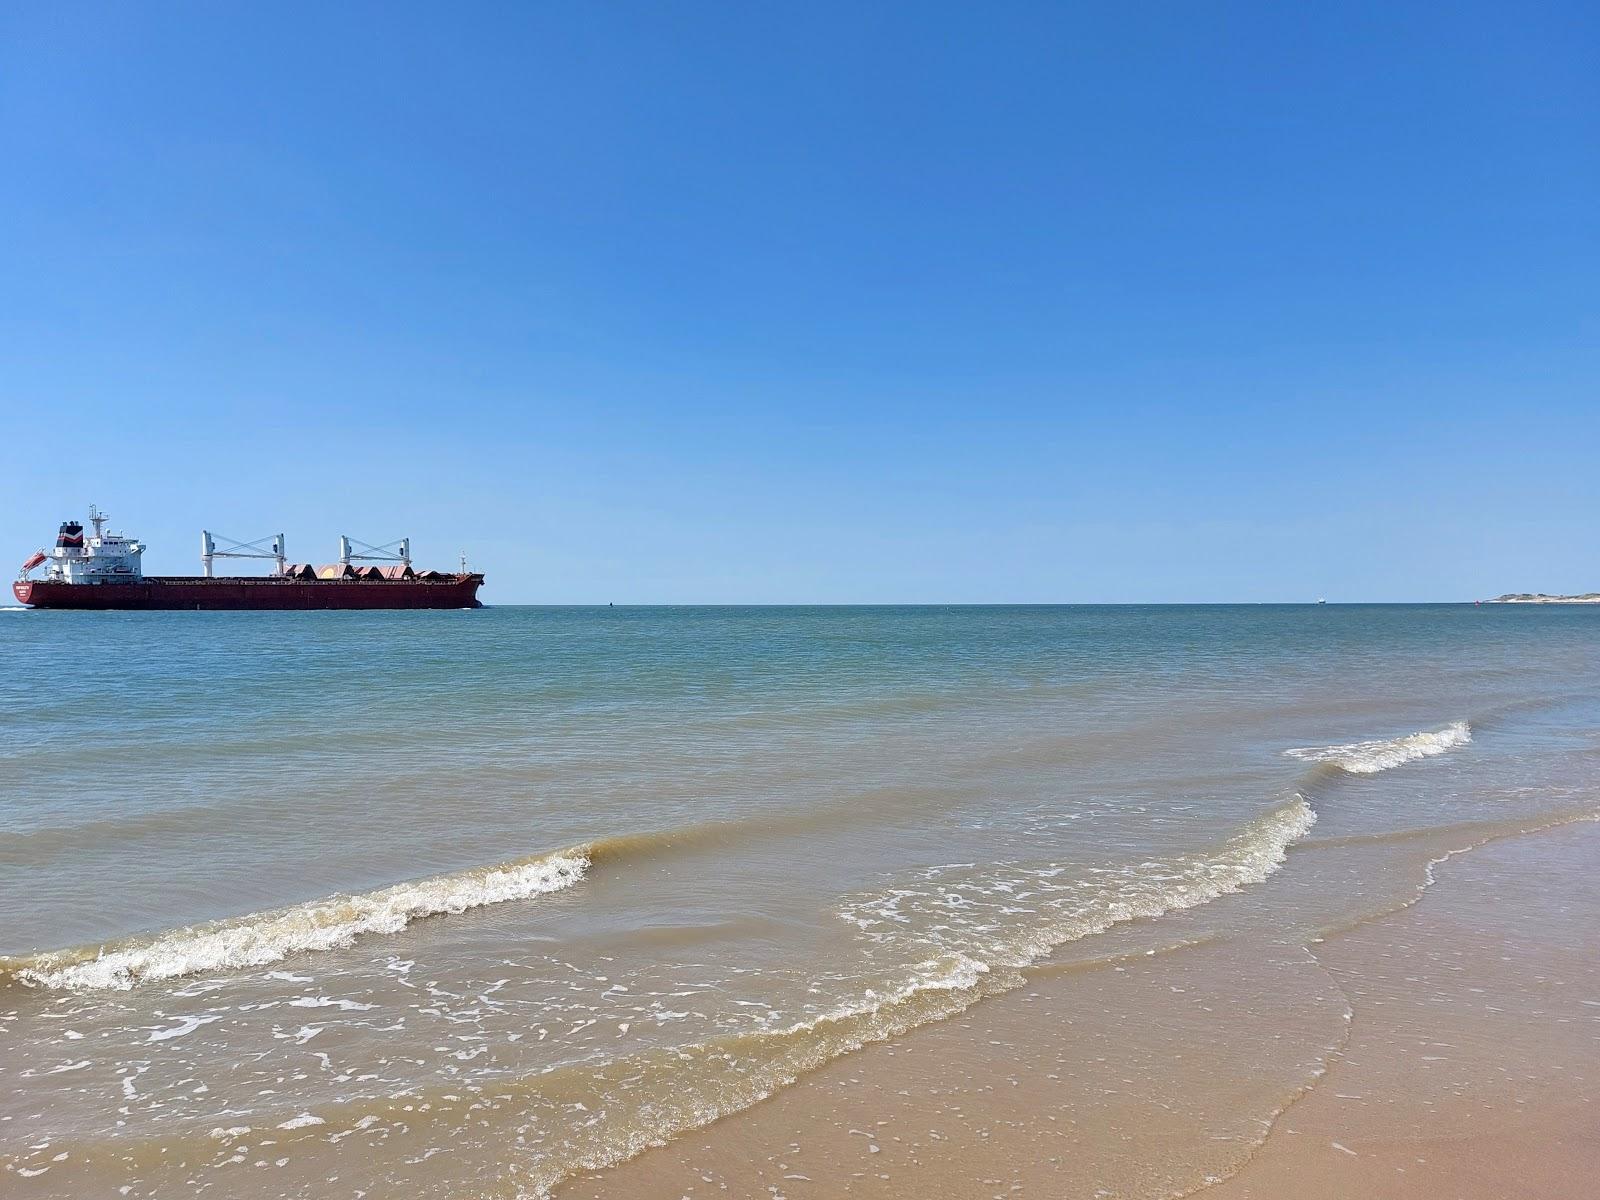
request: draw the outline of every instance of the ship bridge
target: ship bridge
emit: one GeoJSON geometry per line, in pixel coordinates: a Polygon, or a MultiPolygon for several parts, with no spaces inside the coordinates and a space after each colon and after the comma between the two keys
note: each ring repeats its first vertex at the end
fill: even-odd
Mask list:
{"type": "Polygon", "coordinates": [[[46,556],[48,563],[46,577],[52,581],[75,584],[130,583],[143,580],[141,557],[145,546],[136,539],[106,532],[107,515],[91,505],[90,520],[94,528],[93,534],[85,539],[82,523],[70,519],[61,524],[55,546],[46,556]]]}

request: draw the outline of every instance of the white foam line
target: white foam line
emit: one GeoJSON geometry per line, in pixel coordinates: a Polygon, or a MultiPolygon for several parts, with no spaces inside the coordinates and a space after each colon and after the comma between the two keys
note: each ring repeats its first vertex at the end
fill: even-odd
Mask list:
{"type": "Polygon", "coordinates": [[[561,890],[581,880],[590,865],[587,853],[579,849],[395,885],[369,893],[336,896],[282,909],[227,919],[99,949],[92,957],[83,951],[52,952],[10,964],[16,976],[25,982],[54,988],[126,990],[139,983],[204,972],[267,965],[297,953],[348,946],[361,935],[396,933],[418,918],[449,914],[561,890]]]}
{"type": "MultiPolygon", "coordinates": [[[[1317,819],[1305,796],[1298,795],[1239,830],[1217,853],[1166,862],[1159,881],[1129,877],[1121,894],[1100,898],[1093,911],[1064,914],[1006,946],[987,948],[988,961],[953,947],[945,947],[945,953],[918,964],[911,980],[885,993],[868,992],[861,1002],[852,1003],[790,1027],[790,1033],[823,1023],[869,1015],[886,1006],[898,1005],[918,993],[933,991],[965,991],[975,988],[992,972],[1027,968],[1061,944],[1097,935],[1129,920],[1154,918],[1202,905],[1261,883],[1285,863],[1289,846],[1305,836],[1317,819]]],[[[844,910],[841,918],[870,931],[875,921],[844,910]]],[[[887,917],[890,929],[875,936],[898,936],[899,922],[887,917]]]]}
{"type": "Polygon", "coordinates": [[[1441,729],[1418,732],[1393,739],[1365,741],[1341,745],[1295,748],[1284,752],[1286,756],[1307,762],[1326,762],[1353,774],[1373,774],[1417,760],[1440,755],[1472,741],[1471,726],[1465,721],[1457,721],[1441,729]]]}

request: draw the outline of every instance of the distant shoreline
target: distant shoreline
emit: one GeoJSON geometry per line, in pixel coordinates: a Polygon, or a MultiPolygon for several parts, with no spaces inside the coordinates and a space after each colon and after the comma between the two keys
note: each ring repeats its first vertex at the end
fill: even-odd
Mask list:
{"type": "Polygon", "coordinates": [[[1520,593],[1518,594],[1505,594],[1488,601],[1486,603],[1528,604],[1600,604],[1600,593],[1591,593],[1580,595],[1550,595],[1539,593],[1520,593]]]}

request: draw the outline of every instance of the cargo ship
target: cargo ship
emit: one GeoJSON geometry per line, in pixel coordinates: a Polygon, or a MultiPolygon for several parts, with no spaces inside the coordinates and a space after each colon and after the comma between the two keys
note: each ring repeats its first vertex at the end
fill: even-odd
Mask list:
{"type": "Polygon", "coordinates": [[[81,521],[63,521],[52,551],[39,550],[24,563],[12,589],[19,603],[33,608],[147,610],[281,610],[454,609],[482,607],[476,595],[485,575],[468,572],[464,555],[459,572],[417,571],[412,567],[409,538],[375,547],[341,535],[339,561],[327,565],[291,564],[286,560],[283,534],[243,544],[202,531],[202,576],[145,576],[140,565],[145,545],[134,538],[105,531],[106,515],[91,505],[92,534],[86,537],[81,521]],[[276,564],[270,574],[257,576],[215,576],[215,558],[268,558],[276,564]],[[47,564],[43,577],[32,578],[32,571],[47,564]]]}

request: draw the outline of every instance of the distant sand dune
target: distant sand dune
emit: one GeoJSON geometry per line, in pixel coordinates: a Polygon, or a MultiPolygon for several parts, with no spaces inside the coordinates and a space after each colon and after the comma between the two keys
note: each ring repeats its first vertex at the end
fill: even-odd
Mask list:
{"type": "Polygon", "coordinates": [[[1518,593],[1502,595],[1486,602],[1491,603],[1556,604],[1600,604],[1600,593],[1590,593],[1579,595],[1552,595],[1540,593],[1518,593]]]}

